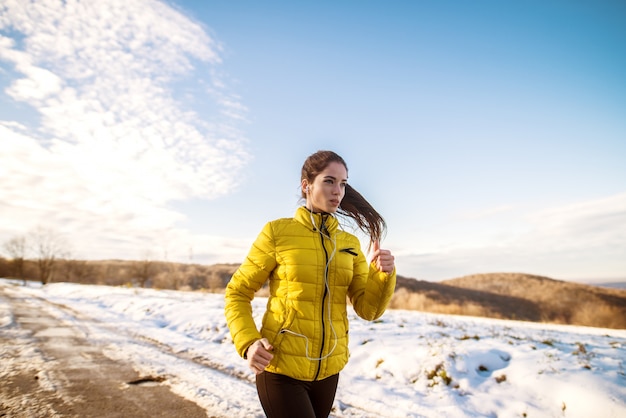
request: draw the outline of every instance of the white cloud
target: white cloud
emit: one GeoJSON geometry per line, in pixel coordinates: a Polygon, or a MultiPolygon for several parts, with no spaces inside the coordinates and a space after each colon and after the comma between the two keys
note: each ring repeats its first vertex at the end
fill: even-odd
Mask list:
{"type": "Polygon", "coordinates": [[[561,207],[543,210],[529,216],[529,221],[534,227],[525,241],[533,241],[542,248],[557,247],[564,250],[584,250],[599,247],[613,247],[621,250],[626,260],[626,192],[604,198],[581,202],[561,207]]]}
{"type": "Polygon", "coordinates": [[[240,127],[247,110],[237,95],[229,92],[224,82],[212,76],[220,62],[221,47],[199,23],[161,2],[152,0],[112,0],[92,2],[40,0],[30,2],[6,1],[0,12],[0,63],[16,75],[4,93],[16,102],[30,106],[40,118],[4,121],[0,127],[0,172],[3,183],[0,193],[3,215],[0,221],[0,239],[41,224],[55,227],[76,242],[88,242],[84,256],[97,257],[115,251],[97,247],[99,243],[126,242],[129,249],[156,242],[166,233],[192,242],[195,238],[186,231],[177,231],[176,226],[185,216],[167,207],[173,200],[192,198],[214,198],[230,192],[237,186],[237,173],[250,159],[240,127]],[[185,82],[195,95],[206,94],[198,102],[211,102],[216,109],[211,115],[176,99],[174,86],[185,82]]]}
{"type": "Polygon", "coordinates": [[[515,219],[511,218],[509,224],[502,226],[506,231],[506,240],[499,240],[497,234],[493,234],[488,241],[482,240],[478,246],[472,235],[445,249],[426,249],[420,254],[401,252],[397,254],[399,268],[411,272],[411,276],[422,279],[435,280],[447,279],[469,274],[505,271],[538,274],[560,279],[587,280],[615,278],[615,272],[623,272],[626,279],[626,192],[607,197],[539,210],[515,219]]]}

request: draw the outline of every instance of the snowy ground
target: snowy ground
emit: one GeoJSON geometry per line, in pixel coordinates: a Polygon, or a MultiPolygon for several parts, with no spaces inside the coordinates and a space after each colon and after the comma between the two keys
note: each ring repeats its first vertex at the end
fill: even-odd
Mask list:
{"type": "MultiPolygon", "coordinates": [[[[617,330],[540,324],[389,310],[378,322],[366,322],[351,314],[351,360],[341,375],[333,417],[626,417],[626,330],[617,330]]],[[[164,376],[172,391],[211,411],[219,410],[229,417],[263,417],[254,388],[254,376],[235,352],[224,320],[222,295],[214,294],[63,284],[24,287],[15,282],[0,279],[0,286],[45,308],[52,314],[79,327],[94,341],[106,342],[105,354],[111,358],[130,361],[142,376],[164,376]]],[[[0,332],[11,327],[12,319],[8,305],[0,299],[0,332]]],[[[260,319],[266,300],[258,297],[253,304],[255,313],[260,319]]]]}

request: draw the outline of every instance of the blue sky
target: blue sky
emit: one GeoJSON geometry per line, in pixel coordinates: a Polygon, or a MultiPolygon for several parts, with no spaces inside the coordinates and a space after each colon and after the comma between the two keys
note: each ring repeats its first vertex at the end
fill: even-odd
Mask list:
{"type": "Polygon", "coordinates": [[[299,203],[299,173],[304,158],[319,149],[333,149],[347,159],[350,181],[387,219],[389,230],[383,245],[395,253],[399,275],[437,281],[469,274],[505,271],[532,273],[569,281],[626,279],[626,4],[620,1],[527,1],[299,2],[277,1],[109,1],[95,2],[34,1],[30,6],[8,1],[0,14],[0,242],[42,226],[63,236],[72,255],[79,258],[154,258],[205,263],[240,262],[265,221],[291,215],[299,203]]]}

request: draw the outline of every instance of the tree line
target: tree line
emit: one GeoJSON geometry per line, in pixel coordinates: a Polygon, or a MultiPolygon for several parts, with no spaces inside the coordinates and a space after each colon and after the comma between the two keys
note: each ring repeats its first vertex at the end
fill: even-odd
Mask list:
{"type": "Polygon", "coordinates": [[[3,243],[2,248],[7,257],[0,256],[0,277],[11,277],[24,281],[38,281],[43,285],[55,281],[116,286],[122,285],[177,290],[197,290],[201,289],[213,292],[221,292],[238,266],[234,264],[218,264],[209,266],[197,264],[177,263],[154,260],[147,253],[141,260],[83,260],[72,257],[65,239],[54,230],[38,227],[26,234],[15,236],[3,243]]]}

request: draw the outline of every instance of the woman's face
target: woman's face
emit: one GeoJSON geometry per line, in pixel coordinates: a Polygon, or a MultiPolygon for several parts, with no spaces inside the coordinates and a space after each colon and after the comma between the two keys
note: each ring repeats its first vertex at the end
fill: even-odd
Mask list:
{"type": "Polygon", "coordinates": [[[336,162],[331,162],[324,170],[315,177],[313,183],[308,183],[305,179],[301,183],[307,197],[306,207],[315,212],[320,212],[335,213],[337,210],[344,196],[347,182],[347,170],[343,164],[336,162]],[[306,190],[308,185],[308,193],[306,190]]]}

